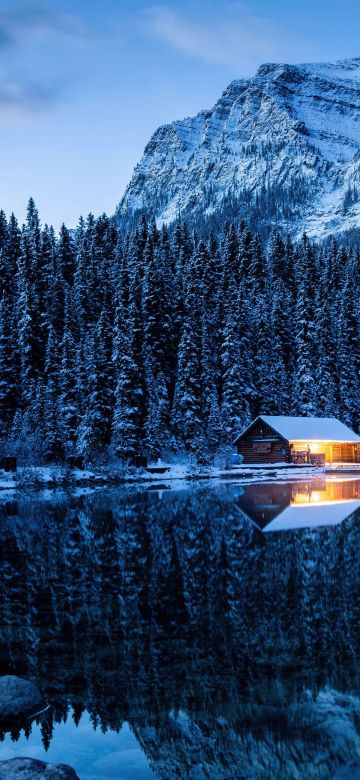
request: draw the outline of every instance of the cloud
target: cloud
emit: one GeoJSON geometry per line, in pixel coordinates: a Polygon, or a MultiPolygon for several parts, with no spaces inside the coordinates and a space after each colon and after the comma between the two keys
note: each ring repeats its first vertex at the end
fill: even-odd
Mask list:
{"type": "MultiPolygon", "coordinates": [[[[76,42],[76,50],[81,41],[96,37],[96,32],[89,28],[83,18],[73,13],[64,13],[60,0],[52,0],[52,4],[35,0],[0,0],[0,121],[6,120],[17,121],[32,120],[48,111],[64,97],[64,70],[72,67],[73,58],[67,55],[69,39],[76,42]],[[59,62],[64,62],[64,67],[59,68],[59,62]]],[[[77,78],[71,74],[72,82],[77,78]]]]}
{"type": "Polygon", "coordinates": [[[240,74],[251,75],[258,64],[267,61],[278,61],[281,55],[284,32],[269,19],[251,15],[243,4],[237,3],[222,4],[220,16],[204,14],[202,18],[185,19],[179,13],[168,6],[155,5],[146,11],[146,22],[148,31],[180,51],[208,62],[235,67],[240,74]]]}
{"type": "Polygon", "coordinates": [[[58,102],[61,93],[60,89],[54,86],[47,87],[42,84],[34,82],[30,82],[22,83],[21,81],[2,79],[0,82],[0,118],[30,119],[35,117],[52,107],[54,103],[58,102]]]}
{"type": "Polygon", "coordinates": [[[30,35],[53,32],[57,34],[79,38],[89,37],[91,31],[80,17],[75,14],[65,13],[56,7],[56,2],[52,5],[28,0],[18,0],[14,4],[14,0],[3,0],[0,4],[0,49],[11,46],[15,46],[30,35]]]}

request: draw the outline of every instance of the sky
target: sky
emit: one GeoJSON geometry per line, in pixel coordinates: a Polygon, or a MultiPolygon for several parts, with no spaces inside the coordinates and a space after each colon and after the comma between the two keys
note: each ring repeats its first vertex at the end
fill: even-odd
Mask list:
{"type": "Polygon", "coordinates": [[[213,105],[231,80],[253,75],[260,64],[267,62],[315,62],[359,56],[360,0],[185,0],[20,0],[0,0],[0,206],[8,215],[13,211],[21,223],[25,217],[28,198],[34,196],[43,223],[53,224],[57,230],[62,222],[74,228],[80,215],[113,213],[148,140],[159,125],[194,114],[213,105]]]}

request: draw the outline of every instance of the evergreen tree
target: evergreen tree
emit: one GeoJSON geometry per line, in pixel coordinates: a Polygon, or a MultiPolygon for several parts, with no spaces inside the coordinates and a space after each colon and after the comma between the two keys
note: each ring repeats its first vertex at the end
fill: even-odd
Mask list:
{"type": "Polygon", "coordinates": [[[127,316],[127,311],[121,296],[122,290],[120,290],[115,322],[114,360],[115,370],[114,414],[112,428],[113,443],[117,454],[120,458],[127,460],[142,449],[142,437],[143,433],[142,424],[143,394],[142,373],[139,367],[136,340],[131,318],[127,316]]]}
{"type": "Polygon", "coordinates": [[[189,315],[184,318],[182,334],[179,345],[177,371],[171,421],[175,440],[187,450],[192,453],[197,454],[203,451],[202,407],[201,402],[201,365],[199,347],[196,340],[191,316],[189,315]]]}
{"type": "Polygon", "coordinates": [[[85,412],[79,427],[79,448],[83,454],[91,457],[105,451],[110,444],[111,436],[113,405],[113,378],[112,345],[106,311],[104,310],[101,315],[98,324],[90,330],[87,338],[86,355],[86,368],[88,387],[85,412]]]}
{"type": "Polygon", "coordinates": [[[59,240],[57,246],[57,264],[62,278],[66,284],[72,287],[74,279],[75,267],[75,247],[70,233],[63,223],[60,229],[59,240]]]}
{"type": "Polygon", "coordinates": [[[316,413],[322,416],[339,416],[338,401],[338,392],[337,379],[338,373],[336,355],[336,337],[334,325],[332,319],[332,309],[327,294],[327,289],[320,283],[317,313],[316,330],[316,350],[315,373],[316,395],[316,413]]]}
{"type": "Polygon", "coordinates": [[[314,298],[314,261],[313,250],[305,235],[303,240],[298,267],[299,280],[295,314],[296,331],[295,338],[295,360],[293,408],[295,413],[306,416],[315,414],[316,405],[315,396],[315,336],[314,317],[315,313],[314,298]]]}
{"type": "Polygon", "coordinates": [[[17,348],[13,326],[13,318],[12,305],[8,292],[4,290],[0,304],[0,438],[5,437],[8,433],[15,415],[18,403],[18,371],[17,348]]]}
{"type": "Polygon", "coordinates": [[[79,392],[78,373],[80,367],[77,360],[77,353],[72,332],[70,328],[71,313],[69,310],[69,293],[68,293],[65,312],[64,334],[60,346],[59,385],[59,408],[63,441],[65,451],[71,455],[75,444],[80,415],[79,400],[79,392]]]}
{"type": "MultiPolygon", "coordinates": [[[[201,346],[203,302],[203,283],[201,278],[202,270],[199,263],[199,255],[195,252],[189,260],[185,272],[185,297],[181,336],[178,349],[177,367],[171,420],[173,433],[176,441],[191,453],[202,455],[204,451],[204,433],[202,421],[201,372],[201,346]]],[[[200,253],[205,247],[200,246],[200,253]]]]}
{"type": "Polygon", "coordinates": [[[246,332],[249,320],[245,324],[239,319],[244,316],[245,311],[241,305],[237,306],[238,299],[234,290],[233,297],[234,307],[228,306],[223,336],[222,357],[222,423],[224,427],[224,438],[226,443],[232,442],[237,434],[250,420],[250,413],[249,398],[252,393],[252,384],[250,376],[250,366],[248,362],[250,355],[246,332]]]}
{"type": "Polygon", "coordinates": [[[146,446],[150,452],[159,454],[168,444],[169,419],[170,415],[169,392],[168,388],[170,381],[167,357],[168,344],[170,337],[170,324],[166,301],[164,258],[160,247],[153,245],[153,237],[149,235],[144,252],[145,272],[144,277],[143,300],[144,338],[143,347],[147,405],[147,411],[145,427],[145,438],[146,446]]]}
{"type": "MultiPolygon", "coordinates": [[[[63,224],[57,237],[52,227],[42,228],[34,201],[30,198],[25,225],[21,232],[13,214],[8,221],[0,210],[0,433],[4,449],[8,439],[26,458],[60,459],[78,449],[89,459],[106,456],[109,447],[126,461],[144,449],[157,458],[171,446],[203,461],[231,442],[238,431],[258,413],[337,415],[358,431],[360,415],[359,276],[360,254],[349,238],[315,245],[305,236],[297,245],[274,228],[266,249],[259,235],[253,235],[244,222],[220,224],[219,218],[188,223],[179,221],[159,231],[152,217],[135,218],[126,232],[106,216],[81,218],[74,235],[63,224]]],[[[270,193],[265,186],[257,207],[274,208],[281,194],[270,193]]]]}
{"type": "Polygon", "coordinates": [[[53,328],[50,325],[48,333],[45,362],[45,387],[39,382],[38,389],[39,395],[42,402],[41,407],[43,415],[42,429],[44,437],[43,448],[46,459],[50,461],[60,461],[64,455],[64,450],[59,421],[58,395],[59,381],[59,362],[58,345],[53,328]]]}
{"type": "Polygon", "coordinates": [[[360,359],[359,307],[359,286],[354,283],[354,268],[351,263],[348,268],[345,283],[342,291],[340,309],[338,332],[339,387],[341,416],[344,422],[355,429],[359,427],[360,413],[360,395],[359,391],[360,359]]]}
{"type": "Polygon", "coordinates": [[[203,401],[202,410],[203,426],[206,438],[207,446],[210,452],[215,452],[222,442],[221,419],[221,415],[218,390],[216,364],[211,346],[208,324],[204,315],[202,325],[201,364],[201,393],[203,401]]]}

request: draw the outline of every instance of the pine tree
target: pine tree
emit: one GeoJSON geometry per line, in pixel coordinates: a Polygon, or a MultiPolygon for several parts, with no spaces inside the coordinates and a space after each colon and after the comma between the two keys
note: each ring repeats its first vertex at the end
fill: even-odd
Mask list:
{"type": "Polygon", "coordinates": [[[166,298],[165,281],[164,257],[159,246],[154,247],[152,237],[148,236],[144,252],[145,270],[143,292],[144,341],[143,345],[145,380],[146,385],[147,411],[145,427],[145,440],[147,449],[154,454],[160,454],[161,450],[167,447],[169,442],[169,427],[170,411],[169,396],[170,368],[167,358],[167,349],[170,336],[170,324],[166,298]]]}
{"type": "Polygon", "coordinates": [[[57,264],[62,278],[66,284],[72,287],[74,279],[75,267],[75,247],[70,233],[64,224],[61,225],[57,249],[57,264]]]}
{"type": "Polygon", "coordinates": [[[3,250],[6,256],[6,262],[4,262],[4,270],[3,283],[12,299],[13,307],[15,310],[15,303],[17,292],[17,276],[19,260],[21,255],[21,232],[14,214],[11,214],[8,225],[6,250],[3,250]]]}
{"type": "Polygon", "coordinates": [[[210,452],[215,452],[222,442],[221,417],[218,389],[216,364],[211,346],[209,331],[207,324],[206,316],[203,316],[202,327],[201,356],[201,382],[202,412],[203,426],[206,438],[207,447],[210,452]]]}
{"type": "Polygon", "coordinates": [[[256,235],[253,240],[251,246],[251,252],[250,261],[247,278],[248,285],[251,287],[253,294],[262,294],[264,293],[267,281],[267,267],[261,239],[259,235],[256,235]]]}
{"type": "Polygon", "coordinates": [[[42,429],[43,441],[43,449],[46,460],[51,462],[60,461],[64,454],[64,449],[59,418],[58,392],[59,382],[59,360],[58,345],[53,328],[50,326],[48,332],[45,362],[45,384],[39,383],[38,390],[41,401],[41,407],[43,415],[42,429]]]}
{"type": "Polygon", "coordinates": [[[254,339],[254,383],[256,390],[256,403],[258,414],[265,411],[270,414],[278,412],[278,402],[277,404],[279,376],[276,375],[276,370],[279,370],[280,362],[279,357],[275,368],[270,316],[270,306],[265,293],[260,292],[254,297],[252,314],[254,339]]]}
{"type": "Polygon", "coordinates": [[[0,304],[0,438],[5,437],[9,431],[16,412],[18,401],[18,369],[17,348],[13,326],[13,314],[11,302],[8,292],[4,290],[0,304]]]}
{"type": "Polygon", "coordinates": [[[87,261],[86,256],[85,229],[85,222],[81,217],[76,231],[75,244],[75,268],[73,290],[74,288],[74,302],[77,314],[79,331],[83,337],[86,328],[87,316],[87,296],[86,273],[86,265],[87,261]]]}
{"type": "Polygon", "coordinates": [[[316,389],[316,413],[321,416],[339,416],[338,403],[337,370],[337,354],[336,335],[334,325],[332,319],[332,308],[329,302],[326,289],[321,282],[319,289],[319,294],[317,303],[316,320],[316,333],[315,337],[316,345],[315,379],[316,389]]]}
{"type": "Polygon", "coordinates": [[[223,285],[225,296],[229,288],[229,284],[234,280],[238,283],[239,279],[239,245],[238,238],[234,224],[231,225],[224,239],[223,262],[223,285]]]}
{"type": "Polygon", "coordinates": [[[315,267],[313,251],[308,239],[304,236],[298,266],[298,273],[299,277],[295,316],[296,331],[295,338],[295,360],[293,404],[294,412],[306,416],[315,414],[315,333],[314,320],[315,308],[313,290],[314,292],[315,267]]]}
{"type": "Polygon", "coordinates": [[[22,404],[28,403],[32,397],[32,393],[38,374],[37,369],[38,357],[35,362],[36,342],[34,337],[33,318],[34,311],[33,311],[30,288],[26,265],[22,257],[19,265],[18,280],[17,315],[18,325],[18,334],[19,354],[21,370],[21,388],[22,404]]]}
{"type": "Polygon", "coordinates": [[[281,279],[273,280],[270,297],[271,345],[272,353],[271,357],[273,384],[272,390],[274,402],[273,408],[280,414],[291,414],[291,388],[294,365],[293,342],[293,333],[290,325],[293,311],[293,298],[292,291],[281,279]]]}
{"type": "Polygon", "coordinates": [[[117,297],[117,307],[115,321],[114,353],[115,377],[114,410],[112,429],[113,444],[117,455],[123,460],[127,460],[142,450],[143,430],[142,426],[143,392],[142,373],[138,364],[138,355],[135,332],[132,319],[129,315],[125,294],[124,286],[120,285],[117,297]]]}
{"type": "Polygon", "coordinates": [[[203,451],[202,407],[201,402],[201,366],[199,346],[194,335],[194,329],[192,319],[189,314],[184,318],[182,334],[179,345],[177,371],[171,419],[173,433],[177,442],[190,452],[196,454],[203,451]]]}
{"type": "Polygon", "coordinates": [[[90,330],[87,338],[86,355],[86,363],[88,387],[85,413],[81,421],[79,429],[79,448],[82,453],[90,458],[105,452],[110,443],[112,422],[113,404],[113,377],[112,344],[109,332],[109,324],[105,309],[101,315],[97,326],[90,330]]]}
{"type": "Polygon", "coordinates": [[[346,278],[341,297],[338,331],[338,353],[340,408],[343,421],[351,427],[358,429],[360,416],[360,395],[359,391],[360,359],[359,309],[359,286],[355,284],[356,274],[353,264],[350,264],[347,270],[346,278]]]}
{"type": "Polygon", "coordinates": [[[222,420],[225,440],[228,444],[233,441],[236,435],[250,420],[249,397],[253,390],[249,367],[248,361],[249,355],[246,331],[249,321],[242,323],[240,318],[244,316],[244,309],[237,306],[238,299],[234,290],[234,308],[228,307],[227,315],[224,328],[222,352],[222,420]]]}
{"type": "Polygon", "coordinates": [[[280,279],[286,280],[286,250],[284,242],[279,232],[274,230],[269,243],[268,252],[268,261],[269,269],[273,281],[276,281],[280,279]]]}
{"type": "Polygon", "coordinates": [[[8,283],[8,241],[9,237],[8,232],[8,227],[5,213],[0,209],[0,298],[1,300],[4,291],[8,286],[7,281],[8,283]]]}
{"type": "Polygon", "coordinates": [[[69,291],[66,299],[65,314],[64,332],[60,347],[59,382],[59,407],[62,435],[65,452],[71,455],[75,445],[80,416],[79,389],[78,375],[80,366],[78,364],[76,347],[70,325],[71,323],[71,314],[69,301],[70,295],[69,291]]]}
{"type": "Polygon", "coordinates": [[[198,257],[195,252],[187,264],[186,273],[186,294],[181,336],[178,350],[177,369],[171,420],[173,433],[177,442],[190,452],[202,454],[204,450],[204,433],[202,423],[201,373],[201,338],[203,287],[202,282],[199,276],[198,257]]]}

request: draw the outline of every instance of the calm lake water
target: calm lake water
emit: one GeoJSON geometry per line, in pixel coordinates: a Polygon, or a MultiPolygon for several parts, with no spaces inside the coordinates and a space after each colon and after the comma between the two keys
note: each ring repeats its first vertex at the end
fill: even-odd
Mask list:
{"type": "Polygon", "coordinates": [[[48,716],[16,733],[0,734],[0,759],[23,755],[73,765],[81,780],[147,780],[151,778],[205,780],[360,779],[360,480],[345,479],[239,485],[227,482],[151,490],[129,488],[70,493],[50,491],[30,494],[0,495],[0,674],[14,673],[32,680],[41,688],[52,707],[48,716]]]}

